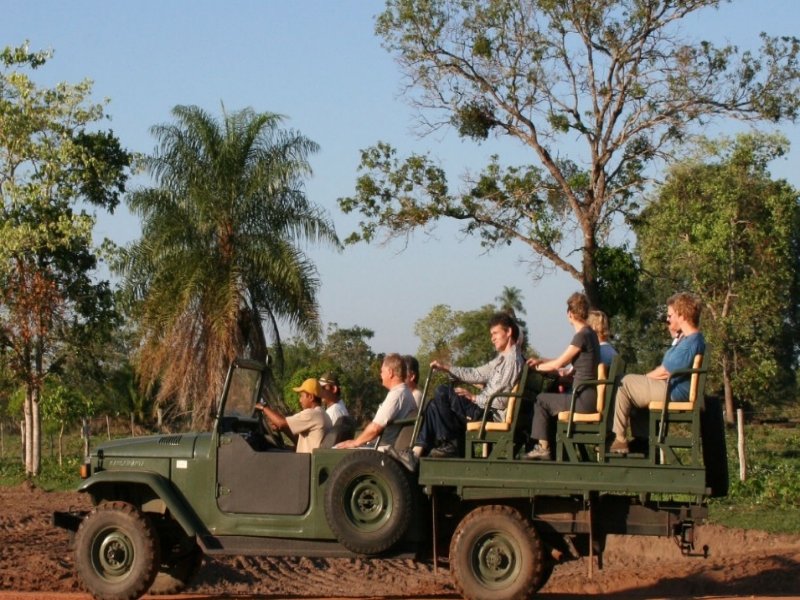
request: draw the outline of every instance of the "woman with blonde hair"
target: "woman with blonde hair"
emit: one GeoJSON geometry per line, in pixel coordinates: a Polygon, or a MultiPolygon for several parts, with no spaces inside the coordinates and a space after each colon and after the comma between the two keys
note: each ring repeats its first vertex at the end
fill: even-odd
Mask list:
{"type": "Polygon", "coordinates": [[[618,354],[608,340],[610,336],[609,320],[606,314],[600,310],[590,310],[587,320],[587,324],[594,330],[597,335],[600,346],[600,360],[609,370],[614,357],[618,354]]]}

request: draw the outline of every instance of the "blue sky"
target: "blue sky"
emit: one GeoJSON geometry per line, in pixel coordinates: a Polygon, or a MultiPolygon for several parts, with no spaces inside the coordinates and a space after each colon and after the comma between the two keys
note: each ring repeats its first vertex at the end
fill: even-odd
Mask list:
{"type": "MultiPolygon", "coordinates": [[[[328,211],[342,239],[354,229],[357,218],[340,213],[336,199],[353,193],[360,150],[383,139],[405,152],[429,152],[440,160],[453,180],[467,170],[478,170],[492,153],[501,152],[505,162],[520,164],[530,161],[525,152],[507,142],[477,146],[445,131],[421,139],[413,133],[413,113],[401,98],[401,73],[374,33],[374,18],[383,3],[364,0],[205,0],[114,2],[102,1],[0,0],[0,46],[17,45],[28,39],[32,49],[54,49],[55,57],[34,76],[40,84],[93,79],[94,99],[109,98],[110,126],[129,150],[147,153],[155,146],[148,128],[169,121],[172,106],[191,103],[219,115],[221,103],[230,111],[246,107],[286,115],[285,127],[299,130],[322,147],[311,159],[314,175],[306,185],[310,199],[328,211]]],[[[485,255],[475,240],[465,239],[452,225],[443,225],[429,235],[414,235],[407,247],[397,242],[384,247],[357,245],[336,253],[326,248],[305,248],[320,269],[322,321],[345,327],[357,325],[374,329],[373,350],[415,353],[418,344],[413,325],[437,304],[447,304],[457,310],[471,310],[493,301],[504,286],[517,286],[523,293],[533,345],[545,355],[559,354],[572,335],[563,311],[566,297],[580,286],[564,275],[552,275],[535,283],[519,259],[528,256],[522,245],[485,255]]],[[[800,3],[793,0],[740,0],[717,11],[707,11],[684,24],[685,35],[757,48],[759,31],[784,35],[800,34],[800,3]]],[[[99,215],[97,235],[123,244],[138,237],[138,222],[121,208],[113,216],[99,215]]],[[[799,187],[800,125],[785,125],[780,128],[794,144],[791,154],[773,165],[772,172],[799,187]]]]}

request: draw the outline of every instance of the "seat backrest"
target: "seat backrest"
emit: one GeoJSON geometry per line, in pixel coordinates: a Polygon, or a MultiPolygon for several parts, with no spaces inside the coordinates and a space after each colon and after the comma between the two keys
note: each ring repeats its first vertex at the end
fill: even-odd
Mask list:
{"type": "MultiPolygon", "coordinates": [[[[693,407],[698,397],[698,390],[700,379],[700,373],[695,372],[691,374],[690,383],[690,389],[688,401],[693,407]]],[[[703,364],[704,354],[697,353],[694,358],[692,368],[695,369],[701,369],[703,364]]]]}
{"type": "Polygon", "coordinates": [[[327,431],[320,444],[320,448],[331,448],[336,444],[342,441],[353,439],[355,432],[356,425],[355,420],[352,416],[347,415],[339,418],[335,424],[327,431]]]}
{"type": "MultiPolygon", "coordinates": [[[[606,397],[606,383],[599,383],[596,388],[596,413],[602,413],[605,405],[606,397]]],[[[597,380],[601,381],[607,379],[607,369],[605,363],[599,362],[597,369],[597,380]]]]}

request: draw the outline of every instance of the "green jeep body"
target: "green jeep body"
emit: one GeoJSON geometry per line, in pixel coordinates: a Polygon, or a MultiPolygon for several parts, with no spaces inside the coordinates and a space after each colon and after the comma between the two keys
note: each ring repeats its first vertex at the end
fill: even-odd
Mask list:
{"type": "Polygon", "coordinates": [[[132,599],[147,593],[173,593],[182,589],[201,565],[202,555],[347,556],[413,557],[424,561],[448,555],[455,582],[464,596],[472,598],[528,598],[542,586],[557,561],[601,554],[608,534],[677,535],[685,551],[691,551],[693,524],[706,516],[705,500],[711,493],[706,465],[657,464],[632,457],[596,462],[536,462],[521,460],[519,456],[421,459],[418,470],[411,474],[389,453],[366,449],[342,450],[319,448],[311,454],[299,454],[283,447],[254,410],[270,372],[265,364],[238,359],[229,370],[214,426],[211,432],[159,435],[106,442],[91,452],[90,475],[78,488],[91,496],[96,508],[89,513],[55,513],[54,524],[75,531],[76,566],[86,588],[97,598],[132,599]]]}

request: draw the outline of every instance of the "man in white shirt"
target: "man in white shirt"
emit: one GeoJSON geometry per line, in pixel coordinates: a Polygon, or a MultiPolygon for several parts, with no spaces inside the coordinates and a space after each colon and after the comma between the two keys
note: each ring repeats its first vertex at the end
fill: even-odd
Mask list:
{"type": "Polygon", "coordinates": [[[335,425],[339,419],[350,415],[341,397],[341,388],[339,384],[337,376],[330,372],[326,372],[318,381],[321,387],[322,398],[325,404],[326,412],[331,420],[332,425],[335,425]]]}
{"type": "Polygon", "coordinates": [[[410,390],[405,382],[406,377],[405,362],[400,354],[392,353],[385,356],[381,369],[381,381],[383,386],[389,390],[386,397],[379,407],[374,418],[355,439],[341,442],[333,447],[342,449],[359,447],[374,441],[380,436],[381,447],[392,445],[399,434],[399,428],[392,425],[397,420],[414,416],[416,411],[416,403],[410,390]]]}

